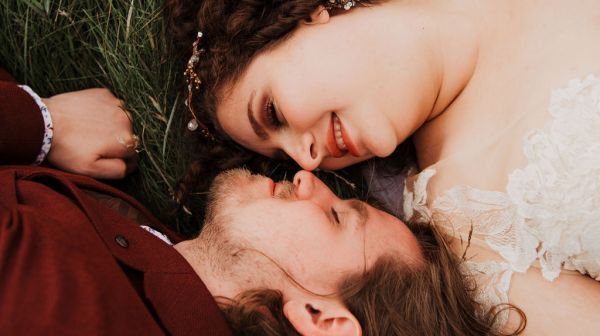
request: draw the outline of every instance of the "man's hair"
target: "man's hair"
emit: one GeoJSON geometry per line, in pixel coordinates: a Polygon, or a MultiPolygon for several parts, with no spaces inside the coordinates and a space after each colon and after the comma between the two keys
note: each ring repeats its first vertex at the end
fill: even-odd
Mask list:
{"type": "MultiPolygon", "coordinates": [[[[524,313],[516,307],[509,304],[500,305],[487,310],[473,299],[476,288],[475,281],[461,272],[460,262],[432,227],[428,225],[410,225],[422,247],[426,261],[421,267],[407,267],[397,257],[385,256],[379,258],[369,270],[346,277],[338,283],[338,296],[359,321],[365,335],[429,335],[433,336],[468,335],[503,335],[494,325],[502,310],[509,309],[516,311],[521,317],[521,324],[511,335],[521,334],[527,322],[524,313]]],[[[283,295],[280,291],[269,289],[252,289],[242,293],[232,300],[217,299],[235,335],[299,335],[283,313],[283,295]]]]}
{"type": "MultiPolygon", "coordinates": [[[[208,190],[211,181],[219,172],[244,165],[255,172],[265,174],[273,170],[273,162],[234,143],[220,128],[216,119],[216,109],[223,87],[236,81],[244,72],[255,57],[276,46],[289,37],[294,30],[304,21],[310,21],[311,14],[327,0],[272,0],[268,1],[248,0],[225,1],[221,0],[165,0],[165,18],[170,32],[176,43],[183,72],[187,59],[191,56],[192,44],[200,30],[203,34],[201,48],[205,49],[198,62],[196,72],[202,82],[200,89],[194,93],[193,107],[197,117],[215,133],[219,141],[210,141],[197,131],[190,143],[191,161],[186,174],[179,182],[175,192],[176,199],[186,202],[190,191],[208,190]]],[[[358,4],[364,6],[385,1],[383,0],[362,0],[358,4]]],[[[333,15],[344,10],[332,10],[333,15]]]]}

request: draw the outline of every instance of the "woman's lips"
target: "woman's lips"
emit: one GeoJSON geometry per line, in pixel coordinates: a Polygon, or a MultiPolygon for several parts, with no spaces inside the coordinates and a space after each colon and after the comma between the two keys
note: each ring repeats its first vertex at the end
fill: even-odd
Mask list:
{"type": "Polygon", "coordinates": [[[359,154],[357,149],[348,135],[343,126],[338,116],[333,112],[331,120],[331,126],[328,133],[328,149],[331,155],[337,158],[342,156],[349,152],[352,156],[359,157],[359,154]]]}
{"type": "Polygon", "coordinates": [[[334,136],[336,143],[337,147],[343,152],[348,150],[343,138],[342,133],[342,127],[341,122],[337,116],[337,115],[333,114],[332,117],[334,128],[334,136]]]}
{"type": "Polygon", "coordinates": [[[341,157],[345,154],[338,146],[336,142],[335,135],[335,131],[334,118],[335,114],[333,114],[332,117],[328,131],[327,138],[327,147],[329,152],[332,157],[337,158],[341,157]]]}

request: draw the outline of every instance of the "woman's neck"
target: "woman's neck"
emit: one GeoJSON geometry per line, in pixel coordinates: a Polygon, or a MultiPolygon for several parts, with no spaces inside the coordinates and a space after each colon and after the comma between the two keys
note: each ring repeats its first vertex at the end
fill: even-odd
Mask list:
{"type": "MultiPolygon", "coordinates": [[[[422,27],[414,26],[413,29],[421,29],[426,31],[426,44],[423,48],[429,51],[429,60],[432,71],[430,76],[436,80],[431,84],[433,89],[429,91],[424,91],[426,95],[423,100],[429,102],[421,111],[418,119],[412,130],[413,140],[417,149],[417,155],[420,163],[426,162],[431,163],[436,161],[435,150],[431,145],[442,143],[447,132],[438,129],[434,132],[429,132],[427,126],[446,112],[468,87],[478,70],[479,55],[491,43],[498,43],[498,31],[504,29],[502,23],[512,5],[512,1],[433,1],[414,1],[408,2],[403,6],[403,1],[390,3],[396,11],[407,13],[411,10],[417,15],[421,15],[422,27]]],[[[405,120],[399,116],[396,120],[400,129],[405,120]]],[[[403,142],[405,138],[399,137],[399,142],[403,142]]]]}
{"type": "Polygon", "coordinates": [[[369,61],[372,65],[371,70],[384,85],[376,96],[384,101],[373,101],[374,110],[382,111],[393,125],[398,145],[426,124],[441,115],[461,93],[468,84],[477,68],[479,50],[489,30],[493,25],[494,15],[491,5],[482,4],[478,1],[427,0],[417,1],[391,1],[368,8],[360,9],[339,20],[340,31],[347,31],[353,28],[355,43],[370,50],[369,61]]]}

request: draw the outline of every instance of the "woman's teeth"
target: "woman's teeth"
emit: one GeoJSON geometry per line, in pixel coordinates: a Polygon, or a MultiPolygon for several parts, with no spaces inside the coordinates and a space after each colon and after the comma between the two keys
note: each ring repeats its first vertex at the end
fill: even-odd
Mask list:
{"type": "Polygon", "coordinates": [[[341,127],[341,123],[338,117],[334,114],[333,116],[334,128],[334,135],[336,143],[339,149],[343,151],[347,150],[347,147],[343,139],[341,127]]]}

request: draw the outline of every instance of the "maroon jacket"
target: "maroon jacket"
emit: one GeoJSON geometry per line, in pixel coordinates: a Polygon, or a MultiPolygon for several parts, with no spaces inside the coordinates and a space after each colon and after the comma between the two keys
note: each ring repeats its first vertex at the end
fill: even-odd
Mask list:
{"type": "MultiPolygon", "coordinates": [[[[201,280],[186,261],[175,249],[139,227],[140,220],[166,234],[173,242],[182,240],[157,220],[141,205],[131,197],[91,178],[70,174],[47,168],[23,166],[0,166],[0,335],[50,334],[55,335],[159,335],[163,334],[184,335],[230,335],[229,330],[219,309],[201,280]],[[135,220],[127,214],[136,214],[135,220]]],[[[43,125],[38,107],[28,94],[20,90],[0,69],[0,163],[31,163],[39,152],[43,135],[43,125]]]]}

